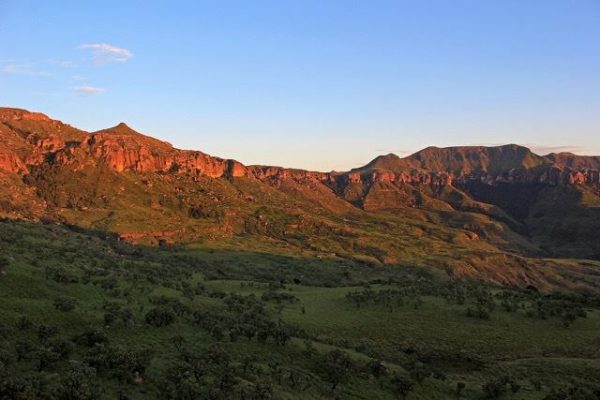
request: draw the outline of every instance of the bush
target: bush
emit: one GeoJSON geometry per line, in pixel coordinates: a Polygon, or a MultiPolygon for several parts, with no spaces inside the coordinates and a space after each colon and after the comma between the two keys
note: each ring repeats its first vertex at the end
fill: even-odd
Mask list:
{"type": "Polygon", "coordinates": [[[77,283],[79,280],[77,276],[63,267],[46,267],[45,271],[47,280],[52,280],[59,283],[77,283]]]}
{"type": "Polygon", "coordinates": [[[354,368],[354,364],[350,357],[345,353],[336,349],[326,354],[321,363],[321,367],[324,379],[332,384],[331,389],[332,393],[337,388],[339,384],[346,382],[349,378],[351,373],[354,368]]]}
{"type": "Polygon", "coordinates": [[[96,370],[84,364],[72,363],[71,367],[61,380],[59,389],[58,390],[58,398],[61,399],[94,400],[99,398],[99,389],[96,382],[96,370]]]}
{"type": "Polygon", "coordinates": [[[482,385],[482,389],[485,394],[487,398],[493,399],[497,399],[507,392],[507,386],[509,383],[509,379],[504,376],[499,377],[495,375],[482,385]]]}
{"type": "Polygon", "coordinates": [[[77,303],[76,299],[67,297],[60,297],[55,299],[53,304],[56,309],[63,312],[67,312],[71,311],[75,308],[77,303]]]}
{"type": "Polygon", "coordinates": [[[176,317],[175,313],[169,308],[162,306],[153,309],[148,312],[145,317],[145,321],[149,324],[158,327],[168,326],[175,321],[176,317]]]}
{"type": "Polygon", "coordinates": [[[1,256],[0,257],[0,276],[5,275],[7,269],[10,264],[10,262],[7,257],[1,256]]]}
{"type": "Polygon", "coordinates": [[[414,382],[409,376],[395,374],[391,381],[393,388],[394,392],[398,394],[401,399],[404,399],[411,391],[414,386],[414,382]]]}
{"type": "Polygon", "coordinates": [[[107,344],[109,340],[107,336],[101,331],[92,327],[88,328],[82,333],[74,338],[74,342],[81,346],[92,347],[96,345],[103,344],[107,344]]]}

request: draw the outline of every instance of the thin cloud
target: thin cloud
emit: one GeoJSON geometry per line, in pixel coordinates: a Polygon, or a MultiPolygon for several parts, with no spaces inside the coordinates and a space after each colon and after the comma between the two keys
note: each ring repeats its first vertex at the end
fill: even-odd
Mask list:
{"type": "Polygon", "coordinates": [[[106,89],[102,88],[93,86],[78,86],[71,88],[78,94],[84,96],[88,96],[100,94],[106,91],[104,90],[106,89]]]}
{"type": "Polygon", "coordinates": [[[20,75],[37,76],[50,76],[49,72],[41,71],[37,70],[33,68],[31,64],[6,64],[0,68],[0,73],[20,75]]]}
{"type": "Polygon", "coordinates": [[[96,64],[115,63],[122,63],[126,62],[133,57],[133,53],[129,50],[124,48],[120,48],[115,46],[104,43],[99,43],[95,44],[84,44],[79,46],[80,49],[89,50],[93,51],[93,59],[96,64]]]}
{"type": "Polygon", "coordinates": [[[77,66],[77,64],[71,61],[67,60],[48,60],[47,63],[51,65],[57,66],[63,68],[76,68],[77,66]]]}
{"type": "Polygon", "coordinates": [[[576,153],[584,151],[584,148],[580,146],[569,145],[557,146],[550,146],[530,144],[529,145],[525,145],[533,150],[536,153],[545,155],[551,153],[559,153],[563,152],[576,153]]]}
{"type": "MultiPolygon", "coordinates": [[[[563,152],[578,153],[584,152],[587,150],[583,147],[574,145],[557,145],[553,146],[537,144],[533,143],[515,143],[528,148],[532,151],[537,154],[544,155],[551,153],[559,153],[563,152]]],[[[478,146],[493,147],[502,146],[510,143],[475,143],[468,146],[478,146]]]]}
{"type": "Polygon", "coordinates": [[[375,150],[378,154],[388,154],[392,153],[397,155],[400,154],[408,154],[412,152],[410,150],[396,149],[388,150],[390,149],[384,149],[380,148],[375,150]]]}

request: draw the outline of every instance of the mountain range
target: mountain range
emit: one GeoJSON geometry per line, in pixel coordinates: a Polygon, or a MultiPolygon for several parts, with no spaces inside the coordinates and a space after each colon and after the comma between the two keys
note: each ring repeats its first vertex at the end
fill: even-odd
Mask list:
{"type": "Polygon", "coordinates": [[[526,147],[512,144],[502,146],[430,147],[403,158],[393,154],[379,156],[365,166],[344,172],[320,172],[261,165],[246,166],[235,160],[218,158],[199,151],[179,150],[168,143],[139,133],[123,123],[97,132],[86,132],[42,114],[13,108],[0,108],[0,217],[50,223],[62,223],[118,235],[121,239],[147,245],[193,245],[197,243],[267,253],[283,253],[297,257],[336,258],[369,265],[428,267],[449,275],[466,276],[498,283],[549,288],[599,289],[600,261],[600,157],[558,153],[539,156],[526,147]]]}

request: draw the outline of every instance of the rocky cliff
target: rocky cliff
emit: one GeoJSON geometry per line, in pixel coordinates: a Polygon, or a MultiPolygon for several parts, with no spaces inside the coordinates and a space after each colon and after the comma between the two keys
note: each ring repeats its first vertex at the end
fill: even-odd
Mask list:
{"type": "Polygon", "coordinates": [[[538,156],[525,147],[510,145],[494,147],[465,147],[439,148],[431,147],[404,158],[391,154],[377,158],[365,166],[345,173],[326,173],[266,166],[245,166],[237,161],[219,158],[197,151],[178,150],[167,143],[139,133],[122,123],[112,128],[90,133],[78,130],[40,113],[32,113],[24,110],[5,108],[0,110],[0,133],[2,140],[0,151],[0,168],[5,171],[24,175],[28,173],[28,166],[51,162],[77,169],[89,165],[100,165],[118,172],[129,171],[144,173],[166,172],[215,178],[224,177],[244,177],[266,181],[289,179],[300,181],[320,181],[341,193],[348,184],[370,185],[377,183],[442,186],[478,181],[486,184],[509,183],[563,185],[596,185],[600,183],[600,157],[585,157],[566,153],[538,156]]]}
{"type": "Polygon", "coordinates": [[[36,219],[62,222],[115,232],[125,240],[155,244],[233,238],[258,238],[265,246],[297,247],[301,253],[310,252],[321,257],[349,257],[371,263],[416,262],[443,268],[460,268],[463,274],[502,277],[508,276],[496,266],[471,263],[468,270],[463,268],[467,259],[494,260],[505,268],[517,268],[519,279],[530,279],[519,269],[525,255],[551,255],[600,258],[600,245],[596,234],[600,228],[599,157],[584,157],[566,153],[539,156],[522,146],[428,148],[404,158],[391,154],[378,157],[363,167],[345,172],[320,172],[261,165],[246,166],[237,161],[212,156],[199,151],[179,150],[168,143],[137,132],[125,124],[94,132],[83,131],[39,113],[7,108],[0,111],[0,217],[36,219]]]}

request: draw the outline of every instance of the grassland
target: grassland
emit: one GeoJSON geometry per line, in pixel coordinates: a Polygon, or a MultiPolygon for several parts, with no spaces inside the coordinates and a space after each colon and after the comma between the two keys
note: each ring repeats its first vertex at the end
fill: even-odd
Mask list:
{"type": "Polygon", "coordinates": [[[300,255],[279,242],[243,240],[244,252],[236,241],[198,243],[187,247],[151,248],[128,245],[105,233],[61,226],[0,221],[0,360],[0,399],[376,399],[595,399],[600,386],[600,301],[593,296],[539,293],[533,289],[496,286],[454,279],[434,269],[380,266],[353,260],[323,257],[310,249],[300,255]]]}

